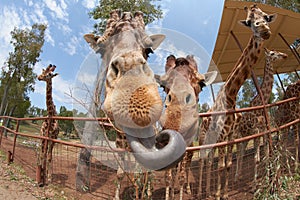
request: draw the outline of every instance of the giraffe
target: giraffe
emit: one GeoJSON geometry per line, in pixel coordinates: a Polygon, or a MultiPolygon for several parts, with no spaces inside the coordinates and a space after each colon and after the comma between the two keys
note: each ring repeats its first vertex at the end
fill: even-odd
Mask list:
{"type": "MultiPolygon", "coordinates": [[[[253,33],[246,47],[224,84],[220,90],[212,107],[209,111],[211,112],[231,110],[231,109],[235,109],[236,103],[236,97],[239,90],[245,80],[249,77],[251,70],[257,61],[261,51],[264,41],[265,40],[269,39],[271,32],[269,26],[270,22],[274,21],[276,14],[269,15],[264,12],[254,4],[250,8],[246,7],[243,9],[247,12],[247,16],[246,20],[241,20],[240,23],[245,26],[251,29],[253,33]]],[[[204,117],[200,129],[199,144],[211,144],[217,142],[228,141],[232,140],[234,126],[237,124],[241,116],[236,114],[227,114],[223,115],[213,115],[209,117],[204,117]]],[[[227,153],[224,146],[218,148],[218,169],[216,199],[228,199],[228,186],[229,170],[231,166],[232,154],[232,146],[228,146],[227,153]],[[221,181],[222,175],[225,169],[225,183],[223,189],[223,194],[221,194],[221,189],[222,185],[221,181]],[[225,155],[227,155],[226,164],[225,161],[225,155]]],[[[206,194],[210,194],[210,176],[214,154],[214,148],[208,154],[208,162],[206,190],[206,194]]],[[[202,151],[199,161],[199,184],[198,195],[201,196],[202,188],[202,177],[204,161],[203,157],[203,153],[202,151]]]]}
{"type": "Polygon", "coordinates": [[[126,139],[130,143],[130,147],[136,160],[147,169],[156,170],[170,166],[178,162],[184,153],[186,147],[185,138],[177,136],[176,131],[168,130],[161,132],[156,135],[153,126],[160,118],[162,111],[162,102],[158,90],[154,75],[147,63],[147,58],[160,44],[166,36],[159,34],[148,36],[145,31],[145,25],[143,21],[143,13],[138,11],[133,15],[129,12],[121,12],[115,10],[111,12],[110,18],[111,22],[106,29],[104,36],[96,36],[92,34],[83,35],[85,39],[96,52],[101,54],[103,67],[106,69],[105,96],[103,104],[103,108],[108,117],[115,121],[117,127],[123,131],[126,135],[126,139]],[[163,148],[157,149],[155,143],[163,141],[168,138],[167,145],[163,148]],[[174,148],[177,151],[173,152],[174,148]]]}
{"type": "MultiPolygon", "coordinates": [[[[124,137],[118,134],[118,138],[122,140],[126,139],[133,155],[138,162],[147,169],[154,170],[168,169],[179,162],[182,158],[185,152],[187,141],[192,136],[181,134],[173,129],[165,129],[157,134],[154,130],[154,126],[162,114],[163,106],[158,90],[158,86],[153,73],[147,63],[147,58],[159,45],[166,36],[160,34],[148,36],[144,31],[143,13],[137,12],[133,15],[128,12],[121,13],[117,10],[111,12],[110,18],[103,36],[96,36],[93,34],[85,34],[84,38],[95,52],[101,54],[103,66],[106,70],[105,97],[103,104],[103,108],[108,117],[114,121],[117,127],[125,133],[124,137]]],[[[120,183],[124,174],[124,170],[118,167],[117,176],[118,181],[115,199],[119,199],[119,193],[120,183]]],[[[118,142],[116,147],[125,148],[127,142],[118,142]]]]}
{"type": "MultiPolygon", "coordinates": [[[[256,110],[244,113],[241,118],[236,128],[238,129],[233,132],[238,134],[237,138],[245,137],[257,133],[262,132],[266,130],[266,123],[263,110],[256,110]]],[[[268,103],[272,92],[272,88],[274,80],[274,76],[273,63],[281,60],[287,58],[287,54],[278,51],[272,50],[265,48],[265,61],[264,74],[260,88],[263,95],[264,102],[268,103]]],[[[244,152],[248,144],[248,141],[243,143],[238,144],[237,164],[235,179],[241,178],[240,174],[241,166],[242,165],[244,152]]],[[[256,184],[257,176],[257,166],[260,160],[260,147],[259,140],[255,139],[254,143],[255,155],[255,162],[254,173],[255,171],[254,181],[256,184]]],[[[258,106],[263,105],[262,100],[259,94],[257,94],[250,103],[250,107],[258,106]]]]}
{"type": "MultiPolygon", "coordinates": [[[[56,112],[54,102],[53,104],[52,91],[52,78],[58,75],[58,73],[54,73],[56,66],[51,64],[45,69],[43,69],[41,74],[37,77],[39,81],[45,81],[46,83],[46,99],[47,113],[49,118],[45,120],[42,124],[41,131],[41,136],[45,136],[56,140],[59,133],[59,128],[58,121],[54,119],[51,119],[51,117],[56,116],[56,112]]],[[[42,172],[46,174],[42,174],[43,179],[43,183],[38,183],[39,185],[43,185],[46,177],[50,182],[51,180],[51,176],[50,169],[51,171],[52,151],[55,143],[51,141],[42,140],[42,141],[41,149],[38,166],[39,164],[42,168],[42,172]],[[45,160],[45,156],[47,156],[47,160],[45,160]],[[47,144],[44,143],[46,142],[47,144]]]]}
{"type": "MultiPolygon", "coordinates": [[[[198,127],[198,106],[199,94],[203,87],[211,83],[216,78],[216,72],[203,75],[198,72],[197,64],[193,56],[189,55],[185,58],[181,57],[176,59],[175,55],[171,55],[167,57],[165,68],[165,75],[161,76],[156,76],[158,83],[162,86],[167,95],[165,102],[166,107],[160,121],[162,129],[170,129],[178,131],[181,134],[188,136],[189,140],[186,145],[193,146],[193,137],[197,131],[198,127]]],[[[193,154],[193,152],[186,152],[183,159],[176,167],[167,170],[165,174],[166,186],[166,200],[170,198],[174,200],[174,184],[177,169],[179,172],[180,195],[179,200],[183,199],[183,187],[186,180],[187,184],[187,193],[191,193],[188,176],[189,175],[190,165],[193,154]],[[171,192],[171,197],[170,194],[170,188],[171,192]]]]}
{"type": "MultiPolygon", "coordinates": [[[[278,127],[292,121],[300,118],[300,107],[299,100],[295,100],[297,101],[291,101],[287,103],[281,104],[278,107],[275,113],[275,123],[278,127]]],[[[284,96],[283,99],[288,99],[294,97],[300,97],[300,81],[299,79],[296,83],[290,84],[287,88],[284,96]]],[[[299,163],[299,123],[292,126],[294,127],[295,138],[294,142],[296,150],[295,163],[295,171],[299,170],[298,169],[299,163]]],[[[284,146],[287,139],[287,137],[289,128],[286,128],[281,131],[281,134],[283,138],[283,144],[284,146]]]]}

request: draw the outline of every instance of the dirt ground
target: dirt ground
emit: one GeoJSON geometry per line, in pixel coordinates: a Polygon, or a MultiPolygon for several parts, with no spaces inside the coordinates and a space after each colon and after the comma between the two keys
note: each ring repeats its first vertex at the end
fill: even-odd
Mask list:
{"type": "MultiPolygon", "coordinates": [[[[59,178],[60,182],[55,182],[55,184],[43,187],[38,187],[36,183],[32,178],[35,174],[34,170],[27,170],[31,165],[27,163],[17,164],[13,164],[20,160],[24,161],[33,160],[34,156],[33,151],[20,145],[16,147],[17,156],[19,156],[19,160],[15,159],[15,162],[9,165],[7,163],[6,154],[2,152],[8,152],[6,146],[11,146],[10,141],[3,138],[1,146],[5,151],[0,152],[0,200],[5,199],[11,200],[18,199],[28,200],[37,199],[58,200],[62,200],[66,199],[70,200],[89,199],[105,199],[101,196],[96,195],[104,195],[112,196],[110,190],[114,191],[115,185],[113,181],[116,175],[115,171],[110,171],[99,164],[99,166],[94,163],[92,167],[93,175],[100,174],[101,176],[94,177],[99,182],[92,183],[92,193],[81,193],[75,192],[73,187],[68,187],[69,182],[74,183],[74,172],[70,169],[75,169],[75,164],[70,161],[66,162],[61,162],[59,170],[60,174],[55,173],[54,180],[59,178]],[[27,177],[25,171],[26,169],[27,177]]],[[[234,185],[230,192],[230,200],[239,199],[253,199],[253,193],[249,192],[249,185],[240,185],[238,186],[234,185]]],[[[165,189],[160,182],[163,178],[164,173],[156,173],[155,183],[157,184],[153,191],[153,199],[164,199],[165,189]]],[[[294,194],[292,199],[300,200],[300,174],[296,182],[293,182],[287,186],[285,193],[290,195],[294,194]]],[[[197,181],[192,178],[198,177],[198,162],[193,162],[192,165],[192,175],[191,173],[192,188],[197,188],[197,181]]],[[[245,159],[244,168],[247,164],[249,165],[246,171],[252,171],[253,165],[253,158],[250,153],[245,159]],[[248,158],[252,162],[246,162],[248,158]],[[249,163],[252,164],[250,167],[249,163]]],[[[185,194],[185,199],[192,200],[197,199],[193,196],[185,194]]],[[[248,176],[253,177],[252,173],[246,174],[242,177],[247,178],[248,176]]],[[[180,193],[176,190],[177,197],[180,193]]],[[[128,193],[124,190],[124,195],[128,193]]],[[[104,197],[108,200],[108,196],[104,197]]],[[[291,199],[289,198],[281,198],[284,199],[291,199]]],[[[215,180],[216,176],[212,178],[215,180]]]]}
{"type": "Polygon", "coordinates": [[[24,171],[21,167],[15,164],[7,164],[6,156],[0,150],[0,199],[13,200],[18,200],[20,199],[25,200],[48,199],[48,200],[53,199],[57,200],[70,199],[77,199],[63,190],[59,188],[52,186],[43,187],[43,188],[37,186],[36,182],[27,176],[24,171]]]}

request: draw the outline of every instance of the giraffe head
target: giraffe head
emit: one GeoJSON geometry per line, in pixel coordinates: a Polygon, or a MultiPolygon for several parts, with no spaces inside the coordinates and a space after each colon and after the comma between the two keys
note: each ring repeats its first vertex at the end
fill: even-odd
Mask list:
{"type": "Polygon", "coordinates": [[[46,69],[42,69],[42,74],[41,74],[37,77],[39,81],[44,81],[48,82],[49,81],[54,77],[58,75],[58,73],[53,73],[56,67],[55,65],[49,64],[47,68],[46,69]]]}
{"type": "Polygon", "coordinates": [[[251,29],[256,37],[261,38],[265,40],[269,38],[271,34],[270,28],[269,27],[269,23],[273,22],[275,19],[277,15],[275,14],[267,14],[264,12],[259,8],[258,8],[256,4],[255,4],[249,8],[247,7],[246,7],[243,9],[247,12],[247,16],[246,20],[241,20],[240,23],[245,26],[251,28],[251,29]]]}
{"type": "Polygon", "coordinates": [[[114,120],[117,126],[125,132],[128,141],[135,157],[137,161],[147,168],[155,170],[165,168],[178,162],[185,152],[186,144],[183,137],[182,137],[174,131],[165,131],[156,135],[153,127],[160,117],[163,109],[162,101],[160,97],[157,84],[153,72],[147,62],[148,56],[158,47],[165,37],[164,35],[147,35],[144,28],[143,13],[137,12],[133,15],[129,12],[122,13],[118,11],[113,11],[110,18],[107,22],[107,26],[103,36],[95,36],[91,33],[84,36],[85,39],[96,52],[101,54],[103,68],[106,69],[105,98],[103,104],[103,109],[110,118],[114,120]],[[167,141],[164,147],[158,146],[157,142],[162,140],[167,141]]]}
{"type": "Polygon", "coordinates": [[[272,62],[277,62],[275,61],[280,60],[284,59],[288,57],[287,54],[277,51],[273,50],[270,50],[266,48],[265,47],[265,51],[266,59],[270,60],[272,62]]]}
{"type": "Polygon", "coordinates": [[[170,59],[175,59],[174,66],[166,70],[165,75],[161,76],[156,75],[156,79],[160,85],[164,86],[165,90],[167,94],[165,102],[165,111],[161,117],[160,122],[164,130],[165,129],[170,129],[175,130],[182,134],[187,144],[190,145],[197,131],[196,130],[198,126],[198,107],[199,93],[203,90],[201,89],[209,83],[207,82],[212,82],[216,77],[216,73],[212,73],[208,75],[204,75],[199,73],[196,61],[192,55],[189,55],[185,58],[177,58],[176,60],[174,56],[169,56],[167,59],[166,65],[170,64],[170,59]]]}

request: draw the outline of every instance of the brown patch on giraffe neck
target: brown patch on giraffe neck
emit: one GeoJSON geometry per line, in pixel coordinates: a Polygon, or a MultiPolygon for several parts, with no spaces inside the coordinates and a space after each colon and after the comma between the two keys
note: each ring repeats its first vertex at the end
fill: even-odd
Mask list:
{"type": "Polygon", "coordinates": [[[56,114],[55,106],[53,102],[52,93],[52,83],[51,79],[45,83],[47,84],[46,87],[46,103],[48,116],[55,116],[56,114]]]}

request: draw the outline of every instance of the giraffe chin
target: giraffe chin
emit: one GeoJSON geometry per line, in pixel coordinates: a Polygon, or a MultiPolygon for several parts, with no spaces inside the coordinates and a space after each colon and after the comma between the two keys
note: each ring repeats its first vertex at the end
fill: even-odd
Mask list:
{"type": "Polygon", "coordinates": [[[135,158],[141,165],[150,170],[156,170],[156,171],[169,169],[177,165],[177,163],[181,161],[185,153],[186,149],[186,143],[184,139],[181,134],[176,131],[172,130],[164,130],[156,135],[152,136],[148,138],[140,138],[134,137],[130,134],[126,134],[127,139],[133,152],[135,158]]]}

